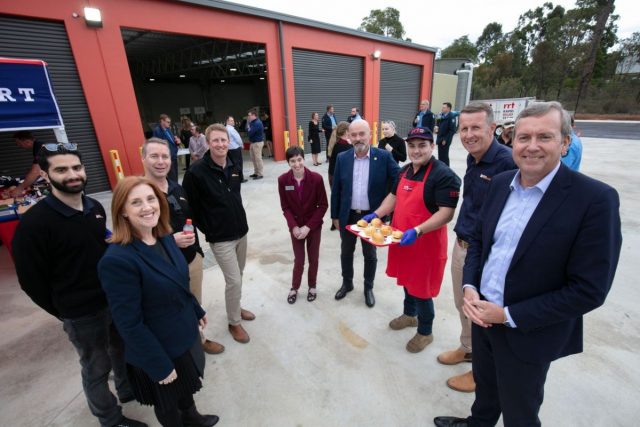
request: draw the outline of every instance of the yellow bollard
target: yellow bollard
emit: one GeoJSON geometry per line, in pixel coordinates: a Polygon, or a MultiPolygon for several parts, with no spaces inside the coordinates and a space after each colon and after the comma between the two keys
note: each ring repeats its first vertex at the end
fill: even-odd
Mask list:
{"type": "Polygon", "coordinates": [[[298,144],[304,151],[304,134],[301,126],[299,126],[298,129],[298,144]]]}
{"type": "Polygon", "coordinates": [[[118,151],[116,150],[110,150],[109,152],[116,177],[118,181],[122,180],[125,176],[123,172],[123,171],[119,157],[118,151]]]}
{"type": "Polygon", "coordinates": [[[290,140],[289,131],[284,131],[284,143],[285,151],[289,148],[290,144],[290,140]]]}
{"type": "Polygon", "coordinates": [[[378,146],[378,129],[377,122],[373,122],[373,130],[372,134],[373,142],[373,146],[376,147],[378,146]]]}

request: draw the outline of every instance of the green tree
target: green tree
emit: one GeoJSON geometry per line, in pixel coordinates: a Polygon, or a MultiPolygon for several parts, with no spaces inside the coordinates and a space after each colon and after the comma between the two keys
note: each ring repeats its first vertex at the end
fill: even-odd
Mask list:
{"type": "Polygon", "coordinates": [[[476,47],[469,39],[468,34],[454,40],[451,45],[450,45],[441,51],[441,59],[450,58],[465,58],[470,60],[475,63],[478,59],[478,51],[476,47]]]}
{"type": "Polygon", "coordinates": [[[400,21],[400,12],[396,9],[392,7],[388,7],[383,10],[379,9],[371,10],[369,16],[364,18],[363,19],[359,29],[372,33],[399,39],[403,39],[405,32],[402,24],[400,21]]]}
{"type": "Polygon", "coordinates": [[[495,56],[505,51],[504,36],[502,30],[502,25],[496,22],[492,22],[485,27],[482,33],[477,40],[475,45],[478,53],[478,59],[482,62],[488,61],[491,62],[495,56]]]}

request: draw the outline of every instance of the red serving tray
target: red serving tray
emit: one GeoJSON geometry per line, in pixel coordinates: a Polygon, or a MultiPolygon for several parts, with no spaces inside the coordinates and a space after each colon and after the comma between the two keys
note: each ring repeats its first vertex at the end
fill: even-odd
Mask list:
{"type": "MultiPolygon", "coordinates": [[[[352,225],[347,225],[346,229],[353,234],[357,235],[359,237],[363,240],[372,245],[379,247],[383,247],[395,245],[399,243],[399,240],[395,240],[390,236],[385,236],[385,243],[381,244],[373,242],[370,237],[366,236],[362,228],[355,224],[350,224],[352,225]]],[[[392,230],[396,231],[397,229],[392,227],[392,230]]]]}

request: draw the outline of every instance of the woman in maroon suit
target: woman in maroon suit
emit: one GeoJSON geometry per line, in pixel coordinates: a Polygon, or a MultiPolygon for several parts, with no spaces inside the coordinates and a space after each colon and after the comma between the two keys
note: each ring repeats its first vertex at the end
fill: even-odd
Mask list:
{"type": "Polygon", "coordinates": [[[323,217],[328,207],[328,203],[322,175],[311,171],[304,166],[304,150],[296,145],[287,149],[286,158],[291,169],[278,178],[278,184],[281,206],[290,232],[294,255],[294,265],[291,288],[287,300],[291,304],[295,303],[302,278],[305,260],[305,241],[309,260],[308,279],[309,291],[306,299],[313,302],[316,298],[316,283],[323,217]]]}

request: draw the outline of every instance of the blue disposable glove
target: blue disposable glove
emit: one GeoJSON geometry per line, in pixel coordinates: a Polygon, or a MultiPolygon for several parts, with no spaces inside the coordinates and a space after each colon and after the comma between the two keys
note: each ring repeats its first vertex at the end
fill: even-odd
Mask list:
{"type": "Polygon", "coordinates": [[[417,237],[417,233],[415,229],[411,227],[411,229],[405,231],[399,244],[401,246],[407,246],[412,244],[416,241],[417,237]]]}
{"type": "Polygon", "coordinates": [[[377,218],[378,218],[378,215],[374,212],[369,214],[368,214],[363,217],[362,219],[368,222],[371,222],[372,219],[377,218]]]}

